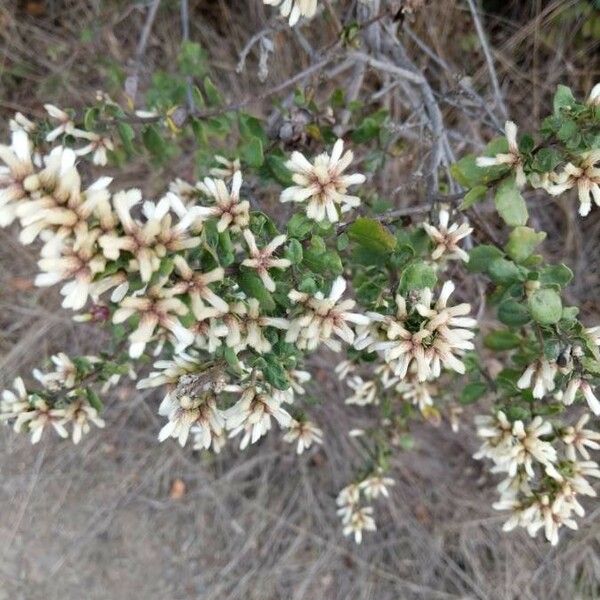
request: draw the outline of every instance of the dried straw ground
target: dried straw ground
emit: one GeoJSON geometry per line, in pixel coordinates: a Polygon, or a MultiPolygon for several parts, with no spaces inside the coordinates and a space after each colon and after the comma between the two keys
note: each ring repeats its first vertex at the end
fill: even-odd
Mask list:
{"type": "MultiPolygon", "coordinates": [[[[241,456],[233,448],[215,459],[197,456],[173,443],[157,444],[157,397],[126,387],[107,401],[107,429],[89,434],[78,448],[46,437],[37,448],[5,428],[0,429],[0,599],[170,599],[319,600],[429,598],[527,599],[596,598],[600,596],[600,507],[591,501],[582,531],[566,534],[557,550],[519,533],[500,534],[501,518],[490,509],[494,483],[471,458],[475,445],[467,414],[461,434],[424,425],[415,430],[416,449],[400,454],[393,467],[397,482],[389,505],[382,504],[377,518],[381,531],[357,547],[341,536],[334,505],[335,492],[351,477],[351,457],[358,456],[345,431],[363,421],[365,411],[345,408],[328,365],[317,371],[318,392],[326,399],[314,414],[326,431],[327,444],[318,452],[297,459],[276,433],[241,456]]],[[[44,101],[80,106],[120,67],[130,65],[147,12],[142,3],[92,0],[17,1],[0,0],[0,112],[3,123],[16,108],[38,114],[44,101]]],[[[503,96],[514,119],[527,129],[546,111],[555,84],[564,81],[583,94],[600,75],[599,42],[584,25],[590,1],[485,2],[483,18],[503,96]]],[[[0,370],[3,385],[61,348],[73,354],[95,351],[103,342],[94,329],[74,325],[54,294],[32,288],[36,249],[23,249],[11,229],[0,231],[0,370]]],[[[456,82],[467,74],[483,98],[493,98],[493,88],[467,1],[429,1],[417,15],[409,29],[441,63],[409,39],[411,55],[435,88],[455,152],[477,147],[490,133],[482,107],[466,110],[456,82]]],[[[230,101],[245,97],[257,89],[255,56],[251,53],[246,74],[237,75],[234,68],[245,42],[266,23],[271,13],[258,1],[205,0],[191,3],[191,36],[209,50],[212,71],[230,101]]],[[[545,246],[547,253],[563,255],[578,275],[570,294],[582,304],[590,323],[600,320],[597,301],[600,220],[594,212],[582,225],[571,202],[556,204],[540,201],[532,216],[554,239],[545,246]]],[[[180,40],[179,2],[164,0],[158,13],[143,60],[142,81],[156,67],[170,68],[180,40]]],[[[273,37],[276,48],[267,85],[274,85],[309,65],[296,45],[302,41],[282,32],[273,37]]],[[[191,157],[146,181],[144,164],[134,165],[126,175],[127,183],[141,183],[153,195],[174,174],[192,177],[191,157]]],[[[386,177],[391,190],[410,181],[413,157],[409,148],[386,177]]],[[[305,28],[310,43],[319,48],[329,29],[305,28]]],[[[394,115],[403,118],[392,93],[385,100],[394,115]]],[[[398,206],[413,200],[397,194],[398,206]]],[[[367,73],[365,89],[373,85],[367,73]]],[[[313,78],[307,82],[327,86],[313,78]]]]}

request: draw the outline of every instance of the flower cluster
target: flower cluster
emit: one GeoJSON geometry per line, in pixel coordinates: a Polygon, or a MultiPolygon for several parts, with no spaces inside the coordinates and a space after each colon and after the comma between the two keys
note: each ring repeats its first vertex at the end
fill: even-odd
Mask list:
{"type": "Polygon", "coordinates": [[[507,532],[518,526],[523,527],[533,537],[543,528],[547,540],[553,545],[558,544],[560,527],[565,526],[572,529],[578,528],[574,516],[583,516],[585,512],[579,501],[580,496],[597,496],[589,482],[588,477],[600,478],[600,468],[596,462],[590,460],[586,447],[597,449],[600,433],[583,428],[590,418],[588,414],[583,415],[575,425],[563,429],[557,428],[538,415],[528,425],[519,419],[511,423],[503,412],[499,411],[496,415],[478,417],[478,435],[485,440],[475,457],[492,459],[495,465],[493,471],[505,474],[505,478],[498,486],[500,497],[493,507],[499,510],[511,510],[511,515],[502,528],[507,532]],[[577,453],[581,454],[584,460],[577,460],[577,453]]]}
{"type": "Polygon", "coordinates": [[[342,520],[344,536],[352,535],[357,544],[362,543],[363,531],[376,531],[376,523],[373,517],[373,508],[369,506],[364,506],[363,501],[369,502],[380,497],[389,497],[389,488],[395,484],[394,480],[384,476],[379,469],[372,473],[358,482],[352,483],[341,490],[337,496],[338,514],[342,520]]]}
{"type": "MultiPolygon", "coordinates": [[[[581,497],[596,495],[588,479],[600,477],[600,470],[587,451],[600,448],[600,434],[587,426],[590,414],[578,415],[582,407],[599,416],[600,403],[594,391],[600,376],[599,328],[586,328],[577,318],[577,307],[564,306],[560,291],[574,275],[566,265],[547,265],[535,249],[547,235],[527,226],[527,205],[521,191],[527,184],[556,196],[576,187],[582,216],[600,201],[600,151],[595,147],[600,89],[597,85],[585,103],[578,103],[569,90],[560,88],[536,144],[532,135],[517,139],[517,125],[506,122],[506,139],[491,140],[483,157],[468,156],[451,167],[447,189],[470,188],[428,203],[429,220],[408,224],[402,209],[379,214],[384,201],[375,193],[351,195],[367,177],[350,169],[354,156],[341,139],[311,160],[297,149],[284,161],[280,149],[262,144],[269,137],[257,118],[240,111],[237,132],[229,115],[209,120],[206,126],[239,135],[239,159],[219,156],[195,183],[177,178],[155,196],[139,188],[120,188],[108,177],[95,175],[98,168],[134,155],[136,135],[155,159],[180,135],[202,135],[205,124],[191,117],[179,127],[176,106],[129,113],[103,95],[82,121],[73,113],[47,104],[48,120],[35,124],[19,114],[11,121],[12,143],[0,146],[0,227],[18,223],[20,242],[40,245],[38,286],[60,285],[63,306],[76,312],[74,319],[106,328],[117,358],[54,356],[51,372],[33,371],[40,389],[28,388],[20,378],[2,396],[0,418],[38,442],[47,427],[77,443],[92,426],[103,427],[100,402],[91,385],[100,383],[105,390],[132,370],[129,361],[155,355],[153,371],[138,383],[138,389],[165,387],[158,411],[165,420],[157,436],[161,442],[174,439],[197,450],[218,452],[234,437],[241,449],[261,441],[273,427],[283,431],[282,439],[300,454],[323,442],[323,433],[309,411],[321,399],[303,395],[312,375],[302,369],[308,354],[318,351],[342,353],[335,370],[351,391],[345,400],[349,414],[362,406],[371,424],[351,430],[366,458],[357,477],[336,499],[345,534],[360,543],[364,532],[376,530],[371,500],[385,496],[394,480],[386,476],[393,448],[411,448],[410,423],[416,417],[438,427],[445,419],[456,432],[463,405],[494,396],[494,413],[476,420],[483,443],[477,457],[493,461],[492,471],[504,475],[496,508],[512,512],[505,529],[523,526],[533,537],[542,527],[549,542],[556,544],[561,526],[576,528],[575,515],[583,515],[581,497]],[[479,315],[494,307],[505,329],[487,331],[475,354],[477,324],[468,302],[450,302],[457,286],[465,297],[464,277],[475,272],[489,277],[490,302],[480,301],[479,315]],[[498,215],[511,230],[504,246],[487,227],[476,233],[459,212],[485,199],[494,191],[498,215]],[[261,210],[274,200],[269,182],[290,181],[294,183],[279,193],[279,201],[302,209],[284,223],[261,210]],[[488,359],[487,351],[506,352],[501,361],[488,359]],[[362,215],[353,221],[349,213],[360,206],[362,215]]],[[[316,14],[317,0],[266,0],[293,23],[316,14]]],[[[386,154],[370,147],[364,157],[367,170],[386,154]]],[[[320,385],[328,366],[325,362],[314,375],[320,385]]],[[[381,110],[373,125],[386,117],[381,110]]]]}
{"type": "Polygon", "coordinates": [[[45,429],[50,427],[62,438],[71,437],[73,443],[78,444],[84,434],[89,433],[92,424],[100,428],[105,427],[105,422],[99,415],[100,404],[94,392],[85,385],[86,374],[93,373],[102,361],[97,357],[91,356],[83,357],[73,360],[61,353],[51,358],[56,370],[45,372],[34,370],[34,376],[41,386],[41,389],[27,389],[22,378],[18,377],[14,380],[13,389],[7,389],[2,392],[0,404],[0,421],[12,424],[14,431],[30,433],[32,444],[39,442],[45,429]],[[67,426],[71,429],[70,435],[67,426]]]}
{"type": "MultiPolygon", "coordinates": [[[[489,156],[478,157],[476,161],[477,166],[484,168],[493,167],[507,167],[514,175],[517,186],[521,188],[529,182],[532,187],[544,189],[547,193],[553,196],[558,196],[571,189],[576,189],[579,201],[579,213],[583,218],[590,213],[593,203],[600,207],[600,150],[595,148],[577,153],[571,153],[571,158],[560,161],[554,169],[541,172],[534,170],[526,174],[525,167],[526,155],[519,147],[517,136],[518,129],[515,123],[508,120],[505,125],[505,131],[508,151],[489,156]]],[[[598,90],[598,84],[592,90],[588,99],[587,104],[591,107],[597,106],[598,90]]]]}
{"type": "Polygon", "coordinates": [[[465,367],[460,358],[465,351],[474,349],[472,339],[475,334],[472,329],[476,326],[476,320],[467,316],[470,311],[470,304],[464,303],[450,307],[446,305],[455,287],[451,281],[447,281],[442,287],[439,297],[434,301],[432,290],[426,288],[420,291],[415,301],[396,294],[394,311],[390,313],[368,312],[372,324],[360,334],[355,343],[356,349],[377,352],[396,377],[403,379],[412,365],[416,370],[417,378],[421,383],[432,377],[439,377],[444,367],[460,373],[465,373],[465,367]]]}

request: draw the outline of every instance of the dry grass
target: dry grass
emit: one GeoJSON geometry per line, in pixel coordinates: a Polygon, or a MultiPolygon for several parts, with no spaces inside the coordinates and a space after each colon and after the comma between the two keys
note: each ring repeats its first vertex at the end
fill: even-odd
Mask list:
{"type": "MultiPolygon", "coordinates": [[[[357,547],[342,537],[335,513],[334,493],[352,477],[347,456],[358,456],[345,431],[362,421],[365,411],[345,408],[328,367],[320,367],[319,394],[328,399],[315,409],[314,417],[326,429],[326,445],[314,454],[297,459],[275,434],[241,456],[233,449],[218,457],[200,457],[171,443],[156,444],[158,398],[126,387],[107,403],[107,429],[89,434],[78,448],[46,438],[36,449],[4,427],[0,432],[0,600],[165,598],[180,599],[308,600],[477,598],[498,600],[596,598],[600,595],[600,508],[592,501],[581,531],[567,534],[557,550],[522,535],[500,533],[501,518],[490,509],[494,484],[471,457],[476,444],[467,422],[459,435],[422,424],[415,432],[418,447],[397,457],[393,470],[397,481],[389,507],[382,503],[378,521],[382,530],[357,547]],[[176,500],[169,491],[175,479],[185,482],[185,494],[176,500]]],[[[0,113],[5,120],[16,108],[37,114],[47,98],[61,105],[84,104],[114,73],[114,66],[131,64],[145,10],[129,2],[90,0],[0,3],[0,113]]],[[[599,39],[582,35],[583,20],[576,11],[585,1],[486,2],[490,15],[486,21],[502,86],[514,119],[527,127],[546,112],[554,85],[563,81],[582,93],[600,78],[599,39]]],[[[36,249],[22,249],[11,229],[0,231],[0,363],[2,384],[39,363],[40,357],[62,348],[74,354],[94,351],[101,342],[93,329],[73,324],[54,294],[32,288],[36,249]]],[[[410,26],[447,65],[442,68],[411,43],[411,52],[436,89],[456,154],[478,145],[492,133],[481,108],[466,107],[456,82],[467,73],[484,96],[489,89],[489,78],[465,2],[431,2],[410,26]]],[[[246,74],[235,74],[238,55],[250,35],[264,26],[268,15],[261,2],[208,0],[192,2],[191,36],[209,49],[213,74],[230,100],[242,98],[256,89],[255,56],[250,57],[246,74]]],[[[573,204],[540,201],[532,216],[555,239],[544,247],[549,255],[563,255],[578,275],[570,291],[592,323],[598,320],[598,244],[600,220],[595,212],[583,222],[573,219],[573,204]]],[[[142,74],[146,79],[155,67],[172,65],[180,39],[178,2],[164,0],[151,36],[142,74]]],[[[276,83],[309,64],[296,47],[284,44],[288,34],[278,34],[268,85],[276,83]]],[[[405,185],[397,203],[412,199],[411,171],[421,158],[411,147],[381,177],[385,191],[405,185]]],[[[145,179],[145,164],[134,165],[126,175],[127,183],[143,183],[149,194],[161,188],[173,174],[192,177],[194,159],[185,156],[172,169],[145,179]]],[[[398,93],[384,99],[398,123],[409,117],[398,93]]],[[[331,84],[313,78],[310,83],[321,92],[331,84]]],[[[308,38],[318,47],[320,34],[307,27],[308,38]]]]}

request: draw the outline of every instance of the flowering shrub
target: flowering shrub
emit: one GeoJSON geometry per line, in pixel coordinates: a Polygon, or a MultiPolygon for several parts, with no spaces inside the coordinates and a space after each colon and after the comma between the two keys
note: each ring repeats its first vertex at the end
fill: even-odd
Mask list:
{"type": "MultiPolygon", "coordinates": [[[[155,363],[136,386],[162,389],[160,442],[175,438],[183,446],[219,452],[231,438],[243,449],[278,428],[299,454],[325,442],[321,427],[311,419],[309,355],[328,349],[337,354],[336,376],[347,386],[346,404],[373,407],[377,421],[349,433],[363,441],[365,464],[336,500],[345,533],[360,543],[363,533],[377,528],[372,502],[389,494],[389,458],[397,447],[408,447],[410,423],[419,417],[438,425],[445,417],[456,431],[463,406],[486,400],[492,411],[475,419],[482,445],[476,456],[503,476],[496,508],[510,512],[504,528],[524,527],[533,537],[541,528],[553,545],[562,526],[577,528],[575,517],[584,515],[580,497],[596,495],[588,480],[600,474],[588,451],[600,448],[600,435],[590,423],[590,413],[600,415],[600,403],[593,392],[600,376],[600,329],[579,322],[577,307],[566,305],[562,291],[574,275],[565,264],[548,264],[536,250],[547,235],[529,226],[525,190],[542,189],[551,197],[577,192],[579,214],[584,218],[600,200],[600,85],[582,103],[564,86],[555,93],[554,111],[537,130],[519,137],[516,124],[507,121],[504,136],[491,140],[482,156],[466,155],[450,168],[455,195],[435,179],[423,210],[386,209],[371,178],[384,159],[385,110],[359,116],[351,135],[341,140],[327,121],[303,128],[291,146],[283,137],[270,141],[263,120],[225,104],[214,84],[207,79],[191,93],[196,109],[186,109],[158,93],[148,110],[133,112],[103,94],[83,114],[46,104],[47,119],[34,122],[19,114],[10,122],[11,144],[0,146],[0,225],[18,224],[20,242],[40,246],[38,286],[60,285],[64,307],[111,333],[112,346],[97,356],[54,356],[52,372],[36,372],[30,386],[17,376],[13,388],[3,391],[0,418],[38,442],[46,429],[77,443],[92,427],[105,427],[99,393],[155,363]],[[158,165],[166,163],[191,138],[202,148],[222,147],[229,157],[198,152],[199,181],[173,180],[154,201],[98,172],[121,167],[143,151],[158,165]],[[467,278],[486,283],[489,303],[497,313],[497,327],[483,332],[460,283],[467,278]],[[506,230],[505,241],[498,240],[480,220],[468,221],[475,205],[492,199],[506,230]],[[356,172],[354,152],[370,155],[365,174],[356,172]],[[316,148],[315,155],[290,148],[316,148]]],[[[317,1],[266,1],[294,23],[317,12],[317,1]]],[[[298,91],[295,103],[308,111],[318,109],[298,91]]],[[[330,102],[341,111],[352,110],[338,95],[330,102]]]]}

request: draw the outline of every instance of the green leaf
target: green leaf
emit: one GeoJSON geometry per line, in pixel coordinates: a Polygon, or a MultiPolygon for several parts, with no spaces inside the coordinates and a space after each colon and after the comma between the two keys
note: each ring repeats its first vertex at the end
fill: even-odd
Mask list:
{"type": "Polygon", "coordinates": [[[142,138],[144,145],[153,157],[159,162],[164,162],[167,156],[166,144],[156,127],[152,125],[147,125],[142,132],[142,138]]]}
{"type": "Polygon", "coordinates": [[[437,276],[434,269],[429,265],[423,261],[417,261],[409,265],[403,271],[400,277],[399,286],[399,290],[402,295],[406,295],[409,291],[426,288],[433,288],[437,281],[437,276]]]}
{"type": "Polygon", "coordinates": [[[131,156],[136,152],[132,143],[132,142],[135,137],[135,132],[133,128],[128,124],[120,121],[117,125],[117,130],[119,134],[123,147],[126,153],[131,156]]]}
{"type": "Polygon", "coordinates": [[[102,412],[104,407],[102,402],[100,398],[96,392],[89,388],[85,388],[85,394],[90,405],[95,408],[98,413],[102,412]]]}
{"type": "Polygon", "coordinates": [[[339,251],[341,251],[345,250],[348,246],[350,242],[349,236],[345,233],[341,233],[337,238],[336,241],[336,246],[339,251]]]}
{"type": "Polygon", "coordinates": [[[531,319],[527,306],[522,303],[512,299],[508,299],[501,303],[498,308],[498,317],[501,322],[512,327],[519,327],[528,323],[531,319]]]}
{"type": "Polygon", "coordinates": [[[241,372],[241,366],[238,357],[233,349],[224,345],[222,346],[223,356],[225,359],[229,366],[237,372],[241,372]]]}
{"type": "Polygon", "coordinates": [[[496,351],[503,351],[518,348],[520,344],[520,337],[516,334],[507,330],[496,330],[491,332],[484,337],[484,344],[486,347],[496,351]]]}
{"type": "Polygon", "coordinates": [[[574,322],[579,312],[579,308],[574,306],[568,307],[563,307],[563,311],[562,315],[561,320],[569,322],[574,322]]]}
{"type": "Polygon", "coordinates": [[[303,214],[301,213],[295,213],[288,222],[287,229],[290,237],[299,239],[300,240],[305,239],[309,235],[313,228],[314,222],[303,214]]]}
{"type": "Polygon", "coordinates": [[[285,186],[289,186],[293,184],[290,172],[285,165],[286,160],[282,157],[271,153],[266,156],[266,166],[271,176],[279,183],[285,186]]]}
{"type": "Polygon", "coordinates": [[[249,297],[257,299],[264,310],[268,312],[275,309],[275,302],[271,294],[265,287],[260,278],[252,272],[248,271],[241,271],[237,281],[241,288],[249,297]]]}
{"type": "Polygon", "coordinates": [[[489,266],[492,261],[503,256],[502,251],[495,246],[487,245],[479,245],[472,249],[469,254],[469,262],[467,263],[467,267],[470,272],[487,272],[489,266]]]}
{"type": "Polygon", "coordinates": [[[600,375],[600,362],[593,358],[589,357],[581,357],[580,361],[584,369],[589,373],[596,375],[600,375]]]}
{"type": "Polygon", "coordinates": [[[189,76],[200,77],[204,75],[207,69],[207,54],[199,43],[186,40],[183,42],[179,53],[178,60],[180,72],[184,75],[189,76]]]}
{"type": "Polygon", "coordinates": [[[313,272],[322,273],[330,272],[334,274],[340,274],[343,270],[343,266],[340,258],[336,251],[328,249],[322,237],[314,235],[311,239],[311,245],[303,251],[303,264],[313,272]]]}
{"type": "Polygon", "coordinates": [[[99,107],[93,107],[86,110],[84,117],[84,126],[87,131],[93,131],[95,127],[97,119],[98,119],[100,111],[99,107]]]}
{"type": "Polygon", "coordinates": [[[460,404],[465,405],[473,404],[479,400],[487,391],[487,384],[480,382],[474,382],[466,385],[461,392],[459,399],[460,404]]]}
{"type": "Polygon", "coordinates": [[[525,273],[513,262],[504,258],[495,258],[488,266],[487,271],[494,283],[507,284],[525,281],[525,273]]]}
{"type": "Polygon", "coordinates": [[[351,136],[353,143],[365,143],[377,137],[378,136],[382,125],[374,119],[367,116],[361,123],[359,127],[352,132],[351,136]]]}
{"type": "Polygon", "coordinates": [[[518,420],[525,421],[529,420],[531,417],[531,411],[525,407],[513,404],[506,408],[505,413],[509,421],[514,422],[518,420]]]}
{"type": "Polygon", "coordinates": [[[563,159],[562,155],[559,150],[552,148],[541,148],[535,155],[532,167],[537,171],[541,173],[547,173],[554,170],[562,161],[563,159]]]}
{"type": "Polygon", "coordinates": [[[555,284],[564,287],[572,280],[573,276],[572,270],[562,263],[557,265],[547,265],[540,273],[540,282],[545,285],[550,285],[555,284]]]}
{"type": "Polygon", "coordinates": [[[514,177],[509,177],[501,182],[497,189],[495,199],[496,208],[499,214],[506,224],[513,227],[526,224],[528,217],[528,213],[525,201],[520,192],[516,184],[514,177]]]}
{"type": "Polygon", "coordinates": [[[220,262],[222,266],[226,267],[232,264],[235,260],[235,248],[233,242],[232,244],[230,233],[226,229],[226,231],[219,233],[218,252],[220,262]]]}
{"type": "Polygon", "coordinates": [[[348,230],[348,234],[349,238],[361,246],[370,250],[384,254],[392,252],[395,248],[397,243],[396,239],[383,224],[376,220],[360,217],[354,221],[348,230]]]}
{"type": "Polygon", "coordinates": [[[541,288],[533,292],[528,299],[528,303],[529,309],[534,320],[541,324],[547,325],[556,323],[561,319],[562,313],[562,303],[560,295],[555,290],[548,288],[541,288]]]}
{"type": "Polygon", "coordinates": [[[246,140],[250,140],[253,138],[259,138],[264,145],[267,141],[267,136],[262,124],[262,121],[256,117],[246,113],[238,113],[238,121],[241,137],[246,140]]]}
{"type": "Polygon", "coordinates": [[[562,109],[567,107],[571,107],[576,106],[577,102],[570,88],[564,85],[558,85],[553,100],[553,109],[555,114],[559,115],[562,109]]]}
{"type": "Polygon", "coordinates": [[[488,188],[487,186],[483,185],[477,185],[467,192],[467,193],[464,197],[462,202],[460,206],[460,210],[465,210],[469,208],[478,202],[485,198],[488,188]]]}
{"type": "Polygon", "coordinates": [[[293,263],[291,264],[301,264],[303,257],[303,251],[301,243],[296,239],[291,239],[289,242],[285,252],[285,257],[293,263]]]}
{"type": "Polygon", "coordinates": [[[259,168],[264,163],[263,146],[262,141],[257,137],[252,137],[249,141],[241,145],[240,150],[240,156],[242,160],[252,167],[259,168]]]}
{"type": "Polygon", "coordinates": [[[525,261],[533,252],[536,247],[546,238],[546,232],[536,232],[531,228],[522,226],[518,226],[510,233],[508,241],[505,247],[506,252],[512,259],[518,263],[525,261]]]}
{"type": "Polygon", "coordinates": [[[217,248],[219,241],[219,233],[217,227],[217,223],[216,219],[208,219],[204,224],[203,229],[203,233],[207,244],[213,249],[217,248]]]}
{"type": "Polygon", "coordinates": [[[291,386],[286,372],[278,358],[272,354],[267,354],[263,357],[266,365],[262,368],[266,381],[278,389],[285,390],[291,386]]]}
{"type": "Polygon", "coordinates": [[[206,100],[208,106],[217,106],[222,103],[222,99],[220,93],[209,77],[207,76],[204,80],[204,93],[206,100]]]}

